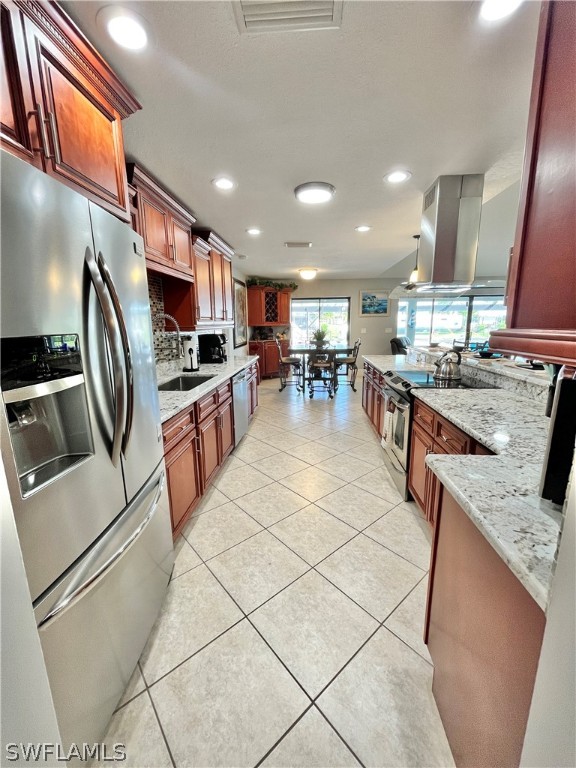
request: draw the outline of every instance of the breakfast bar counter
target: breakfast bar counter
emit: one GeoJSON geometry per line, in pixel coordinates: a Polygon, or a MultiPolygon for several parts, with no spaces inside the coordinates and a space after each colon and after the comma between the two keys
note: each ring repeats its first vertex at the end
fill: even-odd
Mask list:
{"type": "MultiPolygon", "coordinates": [[[[550,419],[544,415],[545,398],[524,396],[528,376],[513,371],[514,378],[519,381],[523,395],[509,389],[413,389],[412,394],[497,455],[490,456],[429,454],[425,462],[542,609],[547,609],[562,521],[561,507],[539,497],[539,486],[550,419]]],[[[434,370],[430,357],[419,363],[412,356],[365,356],[366,361],[380,371],[434,370]]],[[[532,376],[529,385],[538,387],[538,382],[532,376]]],[[[548,386],[543,382],[539,388],[544,393],[548,386]]],[[[502,378],[506,373],[500,368],[502,378]]]]}

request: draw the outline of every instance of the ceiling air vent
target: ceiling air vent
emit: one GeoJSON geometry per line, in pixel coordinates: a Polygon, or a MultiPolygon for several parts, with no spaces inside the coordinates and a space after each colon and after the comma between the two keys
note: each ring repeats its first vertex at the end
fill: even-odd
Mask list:
{"type": "Polygon", "coordinates": [[[309,242],[305,242],[289,241],[284,243],[285,247],[288,248],[311,248],[313,243],[309,242]]]}
{"type": "Polygon", "coordinates": [[[232,4],[240,33],[271,32],[277,31],[306,30],[337,28],[341,25],[343,0],[235,0],[232,4]]]}

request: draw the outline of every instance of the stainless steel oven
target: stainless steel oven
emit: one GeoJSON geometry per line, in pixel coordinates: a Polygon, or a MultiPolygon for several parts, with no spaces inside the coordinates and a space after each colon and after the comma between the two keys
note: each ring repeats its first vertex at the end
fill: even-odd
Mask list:
{"type": "Polygon", "coordinates": [[[382,438],[382,446],[385,452],[386,465],[395,484],[405,500],[410,499],[407,484],[410,456],[411,417],[413,400],[412,389],[417,388],[431,388],[443,386],[434,378],[433,374],[421,369],[417,370],[404,370],[400,373],[393,371],[388,371],[384,373],[383,393],[384,399],[383,415],[381,424],[382,438]]]}
{"type": "Polygon", "coordinates": [[[384,405],[382,412],[382,446],[385,452],[387,467],[397,487],[405,500],[408,496],[407,485],[407,477],[409,454],[409,445],[411,418],[411,400],[409,394],[402,394],[389,385],[385,378],[383,387],[384,405]]]}

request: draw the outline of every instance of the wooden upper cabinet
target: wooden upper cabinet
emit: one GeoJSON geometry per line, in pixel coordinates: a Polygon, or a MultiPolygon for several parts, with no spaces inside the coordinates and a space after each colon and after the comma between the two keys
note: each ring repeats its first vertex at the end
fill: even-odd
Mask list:
{"type": "Polygon", "coordinates": [[[207,243],[199,237],[194,237],[195,281],[196,307],[196,319],[197,323],[212,323],[214,319],[212,275],[210,255],[210,249],[207,243]]]}
{"type": "Polygon", "coordinates": [[[129,163],[127,166],[129,183],[136,189],[135,199],[137,231],[143,236],[148,269],[168,275],[173,275],[185,280],[192,281],[194,274],[194,264],[191,229],[195,219],[191,212],[186,209],[145,170],[135,163],[129,163]]]}
{"type": "Polygon", "coordinates": [[[195,275],[196,299],[198,310],[198,323],[204,326],[209,325],[225,326],[233,324],[233,311],[232,258],[234,254],[234,250],[214,232],[210,230],[200,229],[195,231],[194,239],[197,269],[202,270],[195,275]]]}
{"type": "Polygon", "coordinates": [[[542,3],[536,54],[518,220],[514,246],[509,272],[507,328],[491,333],[490,344],[492,349],[563,364],[576,362],[576,205],[576,89],[573,82],[576,69],[576,2],[556,2],[542,3]]]}
{"type": "Polygon", "coordinates": [[[121,124],[121,120],[141,107],[62,9],[54,3],[18,0],[2,0],[2,147],[30,162],[126,221],[130,221],[130,215],[121,124]]]}
{"type": "Polygon", "coordinates": [[[0,4],[0,31],[1,37],[0,66],[0,118],[2,147],[30,163],[43,168],[42,161],[38,153],[33,152],[32,147],[38,145],[36,130],[37,123],[29,118],[35,109],[29,79],[21,12],[12,0],[3,0],[0,4]]]}
{"type": "Polygon", "coordinates": [[[290,303],[291,289],[285,289],[279,290],[275,288],[266,286],[249,286],[248,291],[248,326],[285,326],[290,324],[290,303]]]}

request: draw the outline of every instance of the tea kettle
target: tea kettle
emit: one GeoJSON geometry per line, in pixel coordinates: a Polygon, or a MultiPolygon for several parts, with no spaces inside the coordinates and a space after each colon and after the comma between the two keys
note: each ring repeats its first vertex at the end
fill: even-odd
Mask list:
{"type": "Polygon", "coordinates": [[[461,380],[461,371],[460,367],[461,359],[461,354],[457,351],[448,351],[440,359],[435,362],[436,370],[432,376],[440,386],[458,386],[461,380]],[[457,355],[456,361],[450,356],[457,355]]]}

